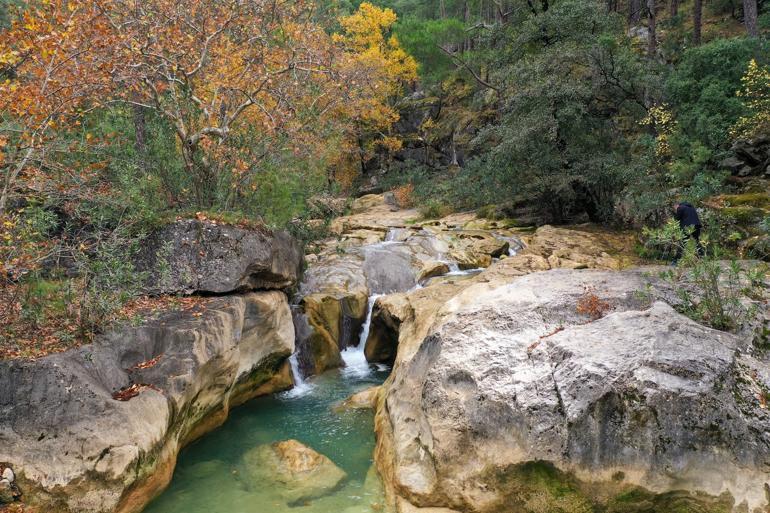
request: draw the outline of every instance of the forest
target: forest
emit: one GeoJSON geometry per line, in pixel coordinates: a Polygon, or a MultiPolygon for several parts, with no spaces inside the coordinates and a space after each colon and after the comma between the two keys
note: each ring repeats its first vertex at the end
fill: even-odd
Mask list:
{"type": "Polygon", "coordinates": [[[739,199],[707,215],[712,239],[755,258],[768,258],[770,222],[762,179],[770,150],[770,14],[765,0],[629,0],[465,0],[352,2],[344,1],[171,1],[3,0],[0,4],[0,244],[3,352],[35,351],[90,338],[140,293],[132,258],[147,234],[170,219],[191,217],[285,228],[306,241],[324,236],[328,219],[344,211],[344,200],[371,191],[393,190],[403,205],[418,205],[426,218],[474,208],[490,217],[517,219],[522,224],[593,222],[609,227],[658,228],[667,220],[674,198],[697,203],[728,193],[739,199]]]}

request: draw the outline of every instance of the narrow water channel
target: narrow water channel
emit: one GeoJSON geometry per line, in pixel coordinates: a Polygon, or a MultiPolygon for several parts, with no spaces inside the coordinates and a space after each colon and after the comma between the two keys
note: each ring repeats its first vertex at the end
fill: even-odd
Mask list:
{"type": "Polygon", "coordinates": [[[371,471],[374,441],[372,412],[367,410],[334,411],[333,407],[352,394],[365,388],[383,383],[389,369],[366,365],[361,347],[343,352],[348,368],[328,372],[310,380],[296,390],[254,400],[234,410],[224,425],[182,451],[170,487],[146,509],[147,513],[327,513],[369,513],[382,508],[381,490],[377,476],[371,471]],[[299,505],[287,505],[276,498],[274,486],[246,481],[242,472],[242,456],[251,449],[265,444],[288,439],[295,439],[326,456],[347,473],[347,480],[338,488],[327,495],[299,505]]]}

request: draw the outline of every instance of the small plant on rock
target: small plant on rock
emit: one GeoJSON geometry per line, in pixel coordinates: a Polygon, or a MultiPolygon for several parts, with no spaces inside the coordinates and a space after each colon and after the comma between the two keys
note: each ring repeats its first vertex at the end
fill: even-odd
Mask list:
{"type": "Polygon", "coordinates": [[[588,286],[584,288],[584,293],[578,300],[576,309],[579,314],[588,316],[593,321],[597,320],[605,316],[613,307],[609,302],[601,299],[596,293],[596,289],[594,287],[588,286]]]}

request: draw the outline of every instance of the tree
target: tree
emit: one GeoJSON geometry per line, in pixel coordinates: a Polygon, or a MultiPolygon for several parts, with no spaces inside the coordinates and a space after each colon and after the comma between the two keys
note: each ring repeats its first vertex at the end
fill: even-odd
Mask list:
{"type": "Polygon", "coordinates": [[[694,0],[693,7],[693,43],[696,47],[701,44],[702,16],[702,0],[694,0]]]}
{"type": "Polygon", "coordinates": [[[380,8],[364,1],[355,13],[340,20],[343,32],[333,37],[345,50],[348,59],[343,67],[351,76],[363,73],[367,78],[353,94],[343,114],[352,120],[351,139],[358,141],[358,154],[362,172],[366,161],[373,156],[373,151],[378,147],[393,151],[400,148],[400,141],[389,134],[391,126],[399,119],[398,112],[389,102],[403,90],[404,85],[417,80],[417,63],[402,47],[396,36],[389,34],[397,20],[394,10],[380,8]]]}
{"type": "Polygon", "coordinates": [[[757,0],[743,0],[744,23],[746,28],[747,34],[751,37],[758,37],[758,4],[757,0]]]}
{"type": "Polygon", "coordinates": [[[746,116],[741,117],[731,131],[733,138],[751,139],[770,135],[770,66],[761,66],[752,58],[745,74],[741,80],[742,86],[737,95],[743,102],[748,112],[746,116]]]}
{"type": "Polygon", "coordinates": [[[648,20],[648,54],[650,58],[654,58],[657,52],[657,31],[656,27],[657,17],[657,11],[656,0],[647,0],[648,20]]]}
{"type": "Polygon", "coordinates": [[[40,189],[47,178],[44,169],[62,131],[77,124],[83,108],[99,106],[109,85],[112,58],[98,49],[112,47],[113,38],[105,19],[98,11],[84,3],[62,0],[49,0],[25,12],[16,19],[8,30],[0,31],[0,80],[0,111],[0,171],[2,175],[0,186],[0,216],[6,209],[9,198],[17,186],[17,181],[22,177],[27,185],[40,189]]]}
{"type": "Polygon", "coordinates": [[[641,15],[642,11],[641,0],[629,0],[628,7],[628,25],[635,26],[639,24],[641,20],[641,15]]]}
{"type": "MultiPolygon", "coordinates": [[[[638,59],[634,52],[618,43],[623,31],[621,17],[607,14],[602,4],[578,0],[567,0],[551,4],[547,12],[530,15],[525,21],[508,29],[498,43],[505,50],[489,65],[493,71],[490,78],[500,87],[502,110],[499,119],[483,129],[474,141],[473,148],[489,148],[479,159],[470,162],[463,171],[468,181],[461,186],[478,194],[486,204],[523,197],[550,221],[564,221],[579,213],[587,213],[591,220],[607,220],[612,214],[616,197],[636,168],[630,150],[630,137],[618,129],[620,125],[635,126],[645,113],[643,81],[649,67],[638,59]]],[[[458,191],[457,196],[463,197],[466,191],[458,191]]]]}
{"type": "Polygon", "coordinates": [[[233,186],[279,143],[312,135],[310,128],[314,122],[331,111],[341,100],[347,87],[333,67],[338,54],[331,40],[321,27],[312,22],[311,7],[301,2],[246,2],[233,0],[218,2],[194,2],[184,9],[173,0],[151,0],[139,3],[120,0],[111,0],[100,3],[102,14],[110,23],[116,38],[113,81],[115,100],[156,112],[174,127],[185,168],[191,177],[195,204],[204,208],[214,205],[219,185],[225,176],[230,176],[233,186]],[[249,152],[248,161],[234,155],[234,135],[259,126],[260,134],[250,142],[255,151],[249,152]]]}

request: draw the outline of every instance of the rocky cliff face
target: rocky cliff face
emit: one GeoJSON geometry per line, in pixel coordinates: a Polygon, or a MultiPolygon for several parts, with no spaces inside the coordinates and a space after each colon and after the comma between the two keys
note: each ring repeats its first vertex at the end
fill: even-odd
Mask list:
{"type": "MultiPolygon", "coordinates": [[[[765,507],[770,457],[770,420],[764,395],[770,387],[770,366],[751,355],[751,340],[712,330],[692,322],[658,299],[676,303],[673,293],[641,271],[551,270],[510,279],[511,271],[537,261],[534,255],[521,255],[504,262],[509,268],[491,269],[469,284],[449,284],[382,299],[372,324],[369,345],[386,338],[397,340],[395,368],[382,393],[377,416],[377,462],[399,511],[438,507],[474,512],[619,511],[707,511],[749,511],[765,507]],[[577,307],[590,296],[601,319],[577,307]]],[[[561,260],[579,261],[577,256],[561,260]]]]}
{"type": "Polygon", "coordinates": [[[228,226],[209,221],[184,220],[160,229],[146,248],[141,262],[150,272],[150,293],[232,293],[226,296],[206,299],[201,309],[166,313],[139,326],[116,327],[93,343],[71,351],[30,361],[0,360],[0,467],[14,473],[11,492],[21,495],[26,505],[53,512],[138,512],[169,484],[180,448],[225,421],[231,408],[253,397],[292,387],[291,370],[287,360],[295,348],[295,334],[288,299],[284,291],[255,289],[279,289],[295,285],[302,260],[297,243],[286,234],[228,226]]]}

